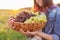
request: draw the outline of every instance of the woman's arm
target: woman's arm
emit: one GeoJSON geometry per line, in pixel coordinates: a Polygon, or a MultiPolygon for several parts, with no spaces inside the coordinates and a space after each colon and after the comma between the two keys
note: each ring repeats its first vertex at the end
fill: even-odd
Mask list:
{"type": "Polygon", "coordinates": [[[38,31],[32,32],[27,31],[28,34],[34,35],[38,36],[47,40],[53,40],[53,39],[52,35],[41,32],[38,31]]]}
{"type": "Polygon", "coordinates": [[[43,38],[47,40],[53,40],[53,39],[52,35],[41,32],[38,32],[36,35],[43,38]]]}

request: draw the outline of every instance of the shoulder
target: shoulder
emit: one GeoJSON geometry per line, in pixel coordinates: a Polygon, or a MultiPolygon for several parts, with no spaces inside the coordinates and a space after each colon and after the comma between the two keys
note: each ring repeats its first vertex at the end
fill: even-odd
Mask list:
{"type": "Polygon", "coordinates": [[[58,14],[60,14],[60,7],[57,7],[56,9],[58,14]]]}
{"type": "Polygon", "coordinates": [[[57,17],[58,15],[60,18],[60,7],[57,7],[57,11],[56,9],[57,13],[57,17]]]}
{"type": "Polygon", "coordinates": [[[57,7],[56,10],[57,15],[56,13],[57,16],[57,20],[58,18],[60,21],[60,7],[57,7]]]}
{"type": "Polygon", "coordinates": [[[52,10],[49,14],[49,18],[50,18],[54,19],[55,17],[59,19],[60,19],[60,7],[56,7],[56,8],[52,10]]]}

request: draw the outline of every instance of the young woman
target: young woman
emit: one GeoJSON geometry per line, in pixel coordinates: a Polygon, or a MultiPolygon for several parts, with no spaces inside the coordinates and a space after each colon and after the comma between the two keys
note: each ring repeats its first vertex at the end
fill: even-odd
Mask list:
{"type": "MultiPolygon", "coordinates": [[[[45,13],[47,17],[47,21],[48,20],[46,25],[45,28],[43,28],[42,32],[40,31],[28,32],[30,31],[25,32],[21,29],[20,31],[21,33],[26,35],[27,36],[37,36],[42,38],[42,40],[60,40],[60,8],[54,5],[53,0],[34,0],[34,12],[36,12],[36,11],[45,13]]],[[[10,25],[12,25],[12,24],[14,21],[11,17],[9,20],[10,25]],[[11,19],[12,19],[12,20],[11,21],[11,19]]],[[[35,39],[34,38],[34,40],[35,40],[35,39]]],[[[40,40],[40,39],[39,38],[39,40],[40,40]]]]}

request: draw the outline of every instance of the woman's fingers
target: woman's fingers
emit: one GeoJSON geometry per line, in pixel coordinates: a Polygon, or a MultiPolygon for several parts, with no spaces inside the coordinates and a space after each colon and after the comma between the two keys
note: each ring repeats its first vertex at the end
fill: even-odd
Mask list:
{"type": "Polygon", "coordinates": [[[31,35],[36,35],[37,33],[37,31],[32,32],[28,31],[26,32],[31,35]]]}
{"type": "Polygon", "coordinates": [[[30,35],[26,32],[23,31],[23,29],[20,29],[20,33],[21,33],[27,36],[32,36],[30,35]]]}
{"type": "Polygon", "coordinates": [[[35,33],[27,31],[28,34],[33,35],[35,33]]]}
{"type": "Polygon", "coordinates": [[[8,22],[10,26],[13,26],[13,24],[15,20],[15,19],[11,17],[11,18],[8,19],[8,22]]]}
{"type": "Polygon", "coordinates": [[[20,29],[20,32],[24,34],[28,34],[22,30],[24,29],[20,29]]]}
{"type": "Polygon", "coordinates": [[[20,29],[20,32],[24,32],[23,29],[20,29]]]}
{"type": "Polygon", "coordinates": [[[12,17],[11,16],[8,20],[9,23],[11,20],[16,20],[12,17]]]}
{"type": "Polygon", "coordinates": [[[10,26],[13,26],[14,20],[11,20],[8,22],[10,26]]]}
{"type": "Polygon", "coordinates": [[[7,20],[9,21],[14,19],[15,18],[11,17],[7,20]]]}

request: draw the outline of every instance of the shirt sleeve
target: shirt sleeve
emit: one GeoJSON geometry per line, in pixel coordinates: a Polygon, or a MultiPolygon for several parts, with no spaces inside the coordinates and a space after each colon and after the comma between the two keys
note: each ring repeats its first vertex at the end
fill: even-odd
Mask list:
{"type": "Polygon", "coordinates": [[[60,9],[57,13],[56,17],[56,21],[54,27],[54,33],[52,34],[53,40],[60,40],[60,9]]]}

